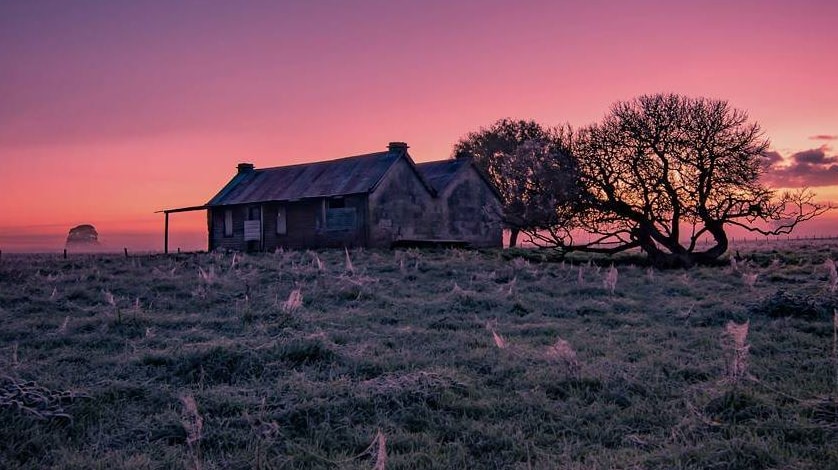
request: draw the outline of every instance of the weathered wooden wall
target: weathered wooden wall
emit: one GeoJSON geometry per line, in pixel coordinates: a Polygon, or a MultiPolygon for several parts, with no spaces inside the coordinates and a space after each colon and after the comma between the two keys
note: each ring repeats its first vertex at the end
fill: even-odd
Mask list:
{"type": "Polygon", "coordinates": [[[276,247],[291,248],[352,247],[365,246],[366,200],[366,195],[351,195],[343,198],[345,206],[355,210],[355,227],[341,230],[331,230],[326,225],[324,207],[324,199],[315,199],[281,204],[277,203],[265,204],[265,249],[272,252],[276,247]],[[283,204],[287,215],[286,234],[276,234],[278,208],[283,204]]]}
{"type": "Polygon", "coordinates": [[[261,207],[263,216],[262,230],[263,236],[262,243],[250,243],[250,249],[272,251],[278,247],[298,249],[303,248],[342,247],[366,246],[366,195],[352,195],[343,198],[346,208],[355,210],[355,227],[339,230],[331,230],[326,225],[324,206],[324,199],[315,199],[293,202],[230,206],[233,211],[233,235],[228,237],[224,235],[224,213],[227,208],[221,207],[211,209],[209,249],[248,251],[248,245],[244,240],[244,225],[250,207],[261,207]],[[286,221],[286,234],[277,234],[277,214],[280,206],[285,207],[286,221]]]}
{"type": "Polygon", "coordinates": [[[218,207],[210,209],[211,213],[210,217],[209,248],[212,250],[230,250],[245,251],[244,236],[244,221],[247,215],[245,206],[232,206],[228,207],[233,211],[233,231],[232,236],[225,236],[224,231],[224,226],[225,212],[228,208],[222,207],[218,207]]]}

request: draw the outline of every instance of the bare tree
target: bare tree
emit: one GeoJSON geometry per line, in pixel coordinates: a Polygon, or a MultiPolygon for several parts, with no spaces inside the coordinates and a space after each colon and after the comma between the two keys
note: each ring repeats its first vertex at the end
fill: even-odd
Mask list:
{"type": "Polygon", "coordinates": [[[727,227],[736,226],[764,234],[785,234],[801,223],[829,209],[814,202],[812,193],[806,190],[778,195],[759,181],[764,170],[762,155],[769,145],[757,124],[748,122],[747,114],[724,101],[657,93],[615,104],[602,122],[561,137],[565,145],[572,148],[578,171],[578,182],[583,201],[575,207],[575,218],[566,226],[539,234],[540,240],[566,251],[578,250],[595,252],[614,253],[634,248],[641,248],[655,265],[686,266],[714,261],[728,249],[727,227]],[[582,229],[593,237],[581,243],[573,238],[573,229],[582,229]]]}
{"type": "Polygon", "coordinates": [[[519,233],[536,233],[546,228],[562,225],[561,216],[567,212],[557,209],[573,196],[575,187],[575,171],[568,151],[560,146],[561,141],[553,130],[547,129],[533,121],[502,119],[490,126],[468,134],[454,146],[454,158],[472,158],[478,168],[485,173],[498,190],[503,200],[502,220],[510,231],[510,246],[516,246],[519,233]]]}

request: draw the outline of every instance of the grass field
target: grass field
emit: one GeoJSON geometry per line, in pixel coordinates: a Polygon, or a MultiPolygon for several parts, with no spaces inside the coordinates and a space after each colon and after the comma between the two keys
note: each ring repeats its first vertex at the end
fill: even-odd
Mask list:
{"type": "Polygon", "coordinates": [[[838,259],[838,245],[797,243],[780,248],[761,247],[736,266],[660,272],[622,262],[612,272],[605,262],[542,263],[515,257],[515,252],[423,251],[350,251],[351,270],[345,252],[290,252],[254,255],[210,254],[132,257],[112,256],[4,256],[0,262],[0,468],[417,468],[506,468],[815,469],[838,468],[838,375],[833,314],[838,298],[826,259],[838,259]]]}

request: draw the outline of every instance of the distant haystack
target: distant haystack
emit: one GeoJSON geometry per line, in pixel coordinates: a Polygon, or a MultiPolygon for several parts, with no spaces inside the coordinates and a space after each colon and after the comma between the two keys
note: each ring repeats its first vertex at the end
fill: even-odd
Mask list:
{"type": "Polygon", "coordinates": [[[95,247],[99,246],[98,233],[93,225],[86,224],[80,225],[70,229],[66,242],[66,246],[79,247],[95,247]]]}

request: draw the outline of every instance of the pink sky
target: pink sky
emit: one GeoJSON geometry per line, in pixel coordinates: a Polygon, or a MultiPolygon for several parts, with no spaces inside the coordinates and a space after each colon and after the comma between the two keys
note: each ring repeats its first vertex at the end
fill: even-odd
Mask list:
{"type": "MultiPolygon", "coordinates": [[[[387,141],[407,141],[415,161],[445,159],[460,136],[503,117],[528,118],[550,125],[568,122],[578,127],[601,119],[613,102],[646,93],[667,92],[726,99],[758,121],[788,168],[774,182],[811,185],[823,199],[838,200],[838,64],[834,49],[838,42],[838,1],[677,2],[665,1],[618,2],[374,1],[251,2],[163,1],[111,2],[81,1],[0,2],[0,230],[0,249],[14,250],[26,236],[37,234],[41,249],[60,248],[70,226],[93,223],[105,239],[139,249],[162,248],[162,218],[157,209],[203,204],[232,176],[237,162],[250,161],[261,167],[332,158],[385,149],[387,141]]],[[[201,248],[206,219],[202,214],[173,214],[174,246],[201,248]]],[[[838,224],[822,220],[807,230],[838,234],[838,224]]]]}

